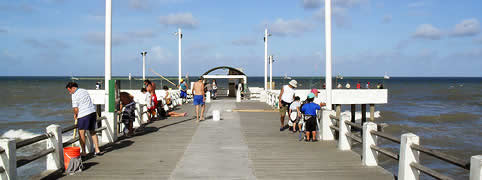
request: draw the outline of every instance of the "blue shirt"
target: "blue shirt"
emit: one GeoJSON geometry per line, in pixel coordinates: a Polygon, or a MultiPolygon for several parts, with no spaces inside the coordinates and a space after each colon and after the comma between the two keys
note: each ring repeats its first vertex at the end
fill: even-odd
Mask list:
{"type": "Polygon", "coordinates": [[[303,114],[314,116],[316,116],[316,110],[320,110],[321,109],[320,105],[316,104],[312,102],[304,105],[303,104],[301,111],[305,113],[303,114]]]}
{"type": "Polygon", "coordinates": [[[187,88],[185,83],[181,83],[180,87],[181,85],[181,89],[185,91],[187,88]]]}

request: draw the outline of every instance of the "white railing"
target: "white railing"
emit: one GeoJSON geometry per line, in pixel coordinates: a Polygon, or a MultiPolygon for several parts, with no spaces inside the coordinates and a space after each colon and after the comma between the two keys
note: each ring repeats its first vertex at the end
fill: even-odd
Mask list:
{"type": "MultiPolygon", "coordinates": [[[[16,169],[47,155],[46,167],[47,171],[63,171],[64,167],[63,148],[75,143],[78,143],[79,139],[78,136],[63,143],[62,134],[73,130],[78,127],[74,125],[62,128],[59,125],[53,124],[46,127],[46,133],[32,138],[23,140],[18,142],[14,139],[0,139],[0,180],[14,180],[18,178],[16,169]],[[42,151],[26,157],[17,157],[16,153],[17,149],[22,148],[27,146],[45,140],[47,143],[47,148],[42,151]]],[[[123,135],[118,131],[123,129],[124,124],[118,121],[119,113],[102,112],[101,117],[97,119],[96,124],[100,122],[101,126],[94,131],[98,134],[99,146],[104,146],[115,142],[120,135],[123,135]]],[[[147,123],[147,108],[145,102],[136,102],[136,115],[134,123],[134,128],[139,127],[147,123]]],[[[178,90],[170,90],[172,105],[168,108],[171,109],[183,103],[178,90]]],[[[93,144],[89,138],[86,138],[86,149],[87,153],[93,152],[93,144]]],[[[88,133],[86,137],[91,137],[88,133]]],[[[165,104],[164,98],[160,96],[163,100],[165,104]]]]}

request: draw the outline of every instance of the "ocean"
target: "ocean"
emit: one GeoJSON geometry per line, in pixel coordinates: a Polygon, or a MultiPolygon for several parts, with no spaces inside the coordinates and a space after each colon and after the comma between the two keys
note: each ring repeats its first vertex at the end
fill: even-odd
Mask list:
{"type": "MultiPolygon", "coordinates": [[[[482,77],[471,78],[461,77],[426,77],[420,78],[410,77],[393,77],[388,80],[377,78],[347,77],[343,79],[334,79],[334,84],[340,83],[344,86],[348,81],[353,89],[358,81],[364,86],[369,81],[372,87],[381,82],[389,91],[388,104],[376,106],[377,115],[376,122],[389,124],[385,131],[398,137],[403,133],[411,132],[420,136],[420,141],[422,145],[468,160],[470,156],[482,154],[482,77]]],[[[70,81],[71,77],[0,77],[0,100],[0,133],[2,137],[25,139],[45,132],[46,125],[55,124],[63,126],[73,125],[73,119],[70,96],[65,88],[65,84],[70,81]]],[[[426,165],[441,172],[445,172],[456,178],[468,178],[468,171],[422,155],[422,164],[426,165]]],[[[19,175],[23,178],[28,178],[43,171],[44,158],[19,169],[19,175]]],[[[301,89],[316,88],[321,88],[325,79],[321,77],[290,77],[297,80],[301,89]]],[[[40,150],[46,145],[39,143],[27,148],[22,148],[16,156],[24,156],[40,150]]],[[[121,88],[140,89],[143,81],[135,80],[121,80],[121,88]]],[[[380,164],[391,171],[396,172],[397,162],[381,156],[380,164]]],[[[95,89],[96,80],[76,80],[82,89],[95,89]]],[[[248,86],[263,87],[263,77],[248,77],[248,86]]],[[[276,89],[290,80],[282,77],[273,77],[276,89]]],[[[398,145],[387,142],[382,142],[382,146],[397,152],[398,145]]],[[[167,81],[154,80],[159,88],[165,85],[172,87],[167,81]]],[[[227,81],[218,80],[219,88],[227,87],[227,81]]],[[[347,105],[342,111],[349,110],[347,105]]],[[[192,81],[198,78],[190,77],[192,81]]],[[[358,105],[357,110],[361,110],[358,105]]]]}

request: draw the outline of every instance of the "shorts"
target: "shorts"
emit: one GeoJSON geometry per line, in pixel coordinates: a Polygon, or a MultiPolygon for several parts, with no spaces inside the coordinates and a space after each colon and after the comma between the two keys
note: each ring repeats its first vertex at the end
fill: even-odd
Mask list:
{"type": "Polygon", "coordinates": [[[194,95],[193,102],[194,105],[204,105],[204,96],[202,95],[194,95]]]}
{"type": "Polygon", "coordinates": [[[280,114],[281,116],[285,116],[288,111],[288,109],[291,104],[292,103],[287,103],[283,101],[281,101],[280,108],[280,114]]]}
{"type": "Polygon", "coordinates": [[[305,115],[305,126],[306,130],[304,131],[309,132],[316,131],[317,127],[316,116],[305,115]]]}
{"type": "Polygon", "coordinates": [[[185,91],[181,90],[180,93],[180,97],[182,98],[186,98],[187,97],[187,93],[185,91]]]}
{"type": "Polygon", "coordinates": [[[91,131],[95,130],[96,117],[96,113],[94,112],[92,113],[80,118],[78,118],[77,125],[78,129],[81,130],[87,130],[91,131]]]}

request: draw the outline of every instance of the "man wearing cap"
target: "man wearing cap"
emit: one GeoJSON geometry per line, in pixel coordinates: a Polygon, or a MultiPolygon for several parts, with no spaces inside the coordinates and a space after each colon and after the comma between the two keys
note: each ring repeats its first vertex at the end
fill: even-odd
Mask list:
{"type": "Polygon", "coordinates": [[[317,110],[321,109],[320,105],[313,103],[315,96],[312,92],[307,95],[306,105],[305,103],[300,110],[305,114],[304,118],[305,124],[305,137],[306,137],[305,141],[310,141],[310,138],[313,142],[317,141],[316,136],[317,125],[318,125],[316,117],[317,115],[317,110]]]}
{"type": "Polygon", "coordinates": [[[315,94],[314,95],[314,100],[313,102],[321,106],[322,107],[327,105],[323,102],[322,98],[320,98],[318,97],[319,91],[317,89],[313,88],[312,90],[311,88],[311,93],[315,94]]]}
{"type": "Polygon", "coordinates": [[[280,122],[281,124],[280,131],[283,131],[284,129],[284,119],[289,106],[294,100],[295,94],[295,90],[293,89],[297,87],[297,81],[295,80],[291,80],[288,85],[284,85],[282,88],[280,92],[279,98],[280,116],[280,122]]]}

